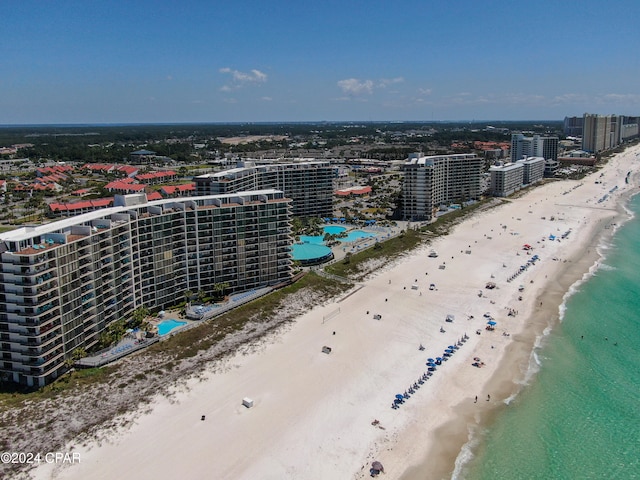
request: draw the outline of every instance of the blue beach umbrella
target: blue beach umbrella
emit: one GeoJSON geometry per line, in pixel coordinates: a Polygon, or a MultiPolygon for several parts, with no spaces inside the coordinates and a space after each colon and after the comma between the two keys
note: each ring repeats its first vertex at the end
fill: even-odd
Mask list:
{"type": "Polygon", "coordinates": [[[497,324],[495,321],[491,320],[488,322],[487,323],[488,325],[493,326],[497,324]]]}
{"type": "Polygon", "coordinates": [[[434,362],[435,360],[433,358],[429,358],[428,357],[427,362],[434,362]]]}
{"type": "Polygon", "coordinates": [[[396,394],[395,397],[397,399],[401,400],[405,397],[401,394],[396,394]]]}

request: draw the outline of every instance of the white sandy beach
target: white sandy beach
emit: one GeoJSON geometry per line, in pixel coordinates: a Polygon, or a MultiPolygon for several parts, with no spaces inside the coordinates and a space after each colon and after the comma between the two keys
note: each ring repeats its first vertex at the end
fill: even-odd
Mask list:
{"type": "Polygon", "coordinates": [[[385,467],[384,479],[448,477],[469,429],[516,390],[515,381],[523,379],[534,339],[557,315],[558,300],[544,303],[550,291],[563,285],[559,280],[570,265],[578,265],[582,275],[595,260],[595,238],[615,219],[619,197],[637,186],[625,183],[626,172],[638,170],[640,146],[635,146],[611,159],[602,171],[579,181],[555,181],[463,222],[451,234],[385,268],[337,302],[311,310],[283,332],[268,339],[253,353],[239,354],[209,372],[205,381],[191,380],[188,389],[171,401],[159,397],[151,413],[132,417],[131,426],[106,443],[68,446],[81,454],[81,464],[55,469],[45,465],[33,472],[36,478],[77,479],[135,478],[140,479],[207,478],[218,479],[356,479],[368,477],[372,460],[379,460],[385,467]],[[398,410],[390,408],[396,394],[405,392],[426,370],[426,358],[440,356],[446,347],[457,342],[466,333],[469,338],[398,410]],[[541,259],[511,282],[506,281],[535,254],[541,259]],[[487,311],[498,322],[494,332],[485,331],[487,311]],[[254,400],[253,409],[242,406],[244,396],[254,400]],[[559,237],[570,230],[567,239],[549,241],[549,234],[559,237]],[[472,366],[474,356],[486,364],[481,368],[472,366]],[[483,287],[490,281],[497,285],[492,291],[483,287]],[[529,254],[521,248],[526,243],[534,248],[529,254]],[[447,314],[456,315],[452,323],[444,322],[447,314]],[[322,346],[331,346],[331,354],[321,353],[322,346]],[[438,258],[427,257],[432,248],[438,252],[438,258]],[[508,308],[518,310],[517,316],[508,316],[508,308]],[[432,282],[438,289],[428,290],[432,282]]]}

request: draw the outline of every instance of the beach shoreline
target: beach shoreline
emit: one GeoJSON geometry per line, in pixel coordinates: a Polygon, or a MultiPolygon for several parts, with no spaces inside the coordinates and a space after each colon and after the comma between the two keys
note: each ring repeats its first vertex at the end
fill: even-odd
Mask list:
{"type": "MultiPolygon", "coordinates": [[[[475,455],[483,434],[501,412],[532,380],[528,377],[538,372],[532,371],[532,356],[551,330],[556,328],[562,320],[560,310],[575,288],[588,279],[606,258],[600,247],[610,241],[619,227],[631,217],[625,206],[638,191],[628,190],[620,195],[609,218],[601,218],[586,237],[588,241],[579,249],[574,249],[572,256],[554,279],[547,279],[534,303],[536,305],[530,314],[531,324],[519,331],[498,362],[500,366],[486,383],[486,390],[493,392],[494,398],[503,400],[499,403],[488,405],[480,415],[476,415],[477,409],[467,401],[462,401],[457,407],[458,416],[437,428],[433,436],[438,438],[439,442],[433,445],[420,462],[411,466],[400,476],[400,480],[417,480],[457,478],[464,464],[475,455]]],[[[637,185],[640,173],[636,170],[632,184],[637,185]]]]}
{"type": "Polygon", "coordinates": [[[469,432],[491,423],[507,400],[519,390],[529,369],[530,355],[541,335],[559,322],[559,308],[567,291],[599,260],[598,245],[624,217],[622,203],[637,187],[637,178],[625,186],[622,169],[638,171],[635,159],[640,146],[631,147],[609,160],[602,170],[579,181],[553,181],[462,222],[448,235],[378,271],[352,292],[332,304],[314,307],[284,331],[268,338],[254,352],[239,354],[208,370],[206,378],[190,381],[174,400],[156,399],[151,413],[133,416],[129,428],[99,445],[69,445],[69,449],[82,454],[82,463],[68,468],[41,467],[33,471],[35,478],[114,478],[135,470],[138,478],[169,478],[187,472],[191,477],[228,478],[367,478],[372,460],[382,461],[388,479],[412,480],[450,477],[460,452],[469,439],[469,432]],[[407,389],[426,371],[425,358],[439,356],[448,345],[458,342],[465,334],[470,338],[397,410],[389,408],[395,395],[407,389]],[[484,311],[498,322],[495,331],[485,331],[484,311]],[[615,184],[616,188],[605,203],[597,201],[615,184]],[[243,397],[255,400],[252,409],[242,406],[243,397]],[[473,358],[481,358],[485,367],[472,367],[473,358]],[[541,258],[519,271],[536,254],[541,258]],[[154,462],[139,463],[153,452],[154,462]],[[490,281],[496,283],[495,289],[484,289],[490,281]],[[428,257],[431,250],[438,251],[438,258],[428,257]],[[456,316],[453,322],[444,321],[448,314],[456,316]],[[524,243],[533,245],[529,252],[522,249],[524,243]]]}

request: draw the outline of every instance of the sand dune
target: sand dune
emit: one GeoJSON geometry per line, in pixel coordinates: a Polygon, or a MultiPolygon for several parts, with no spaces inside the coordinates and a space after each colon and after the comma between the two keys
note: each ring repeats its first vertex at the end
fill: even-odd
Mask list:
{"type": "Polygon", "coordinates": [[[330,305],[313,308],[284,333],[268,338],[256,352],[237,356],[208,373],[205,381],[194,380],[175,402],[157,398],[152,413],[132,418],[131,428],[112,438],[109,444],[69,447],[81,453],[81,464],[55,470],[46,465],[35,471],[36,478],[101,479],[123,478],[310,479],[366,478],[373,459],[384,463],[387,478],[446,478],[470,429],[513,393],[526,370],[533,343],[540,332],[556,321],[560,296],[597,258],[595,242],[619,213],[617,202],[634,187],[623,180],[629,170],[637,171],[638,146],[612,158],[602,171],[579,181],[555,181],[461,223],[451,234],[381,270],[354,293],[330,305]],[[408,389],[426,370],[426,358],[440,356],[445,348],[466,335],[470,338],[397,410],[390,408],[395,395],[408,389]],[[512,281],[506,281],[535,254],[541,259],[512,281]],[[485,331],[487,311],[498,322],[494,332],[485,331]],[[254,400],[253,409],[241,405],[244,396],[254,400]],[[485,364],[480,368],[471,366],[476,356],[485,364]],[[551,241],[549,235],[561,236],[570,230],[567,238],[551,241]],[[437,259],[427,256],[432,248],[439,252],[437,259]],[[497,285],[492,291],[484,287],[489,280],[497,285]],[[448,313],[456,316],[453,322],[444,321],[448,313]],[[534,248],[528,252],[521,248],[526,242],[534,248]],[[329,354],[321,352],[324,345],[332,348],[329,354]],[[509,308],[519,313],[509,317],[509,308]]]}

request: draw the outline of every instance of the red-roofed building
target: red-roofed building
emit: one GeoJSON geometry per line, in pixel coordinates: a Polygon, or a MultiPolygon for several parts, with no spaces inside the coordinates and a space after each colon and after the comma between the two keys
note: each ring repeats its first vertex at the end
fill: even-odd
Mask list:
{"type": "Polygon", "coordinates": [[[353,187],[336,191],[334,195],[341,196],[347,196],[352,195],[356,196],[367,195],[371,194],[372,190],[370,186],[356,186],[358,187],[353,187]]]}
{"type": "Polygon", "coordinates": [[[179,197],[186,197],[194,195],[196,188],[194,182],[189,184],[178,185],[172,186],[163,186],[160,190],[162,197],[166,198],[179,197]]]}
{"type": "Polygon", "coordinates": [[[161,171],[153,172],[137,175],[136,174],[135,179],[142,183],[149,185],[153,185],[177,180],[178,177],[176,172],[171,170],[166,171],[161,171]]]}
{"type": "Polygon", "coordinates": [[[6,180],[0,180],[0,191],[4,193],[5,192],[7,191],[7,184],[6,180]]]}
{"type": "Polygon", "coordinates": [[[155,191],[148,194],[147,195],[147,201],[151,201],[160,200],[164,199],[163,198],[159,191],[155,191]]]}
{"type": "Polygon", "coordinates": [[[116,180],[107,184],[104,188],[108,191],[112,193],[124,194],[135,193],[141,193],[145,191],[146,186],[142,184],[136,183],[130,178],[120,180],[116,180]]]}
{"type": "Polygon", "coordinates": [[[95,172],[98,172],[106,174],[107,173],[113,173],[116,169],[115,165],[111,164],[93,164],[89,163],[85,165],[81,168],[95,172]]]}
{"type": "Polygon", "coordinates": [[[86,188],[84,189],[79,189],[73,192],[71,192],[71,195],[78,196],[82,196],[88,194],[90,191],[90,189],[86,189],[86,188]]]}
{"type": "Polygon", "coordinates": [[[117,168],[118,171],[122,172],[128,177],[133,177],[137,175],[139,170],[137,167],[135,167],[127,165],[122,165],[117,168]]]}
{"type": "Polygon", "coordinates": [[[57,165],[53,166],[43,167],[36,169],[36,173],[38,177],[44,177],[48,175],[62,174],[66,177],[67,176],[63,174],[73,173],[74,168],[68,165],[57,165]]]}
{"type": "Polygon", "coordinates": [[[67,203],[53,203],[49,204],[50,211],[55,215],[64,216],[73,216],[94,211],[99,209],[113,206],[113,198],[111,197],[106,198],[67,203]]]}
{"type": "Polygon", "coordinates": [[[32,183],[20,183],[14,186],[13,190],[17,192],[43,191],[61,191],[62,187],[58,184],[54,182],[37,181],[42,179],[37,179],[32,183]]]}

